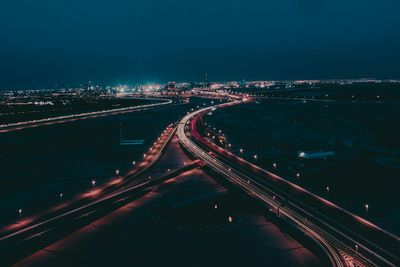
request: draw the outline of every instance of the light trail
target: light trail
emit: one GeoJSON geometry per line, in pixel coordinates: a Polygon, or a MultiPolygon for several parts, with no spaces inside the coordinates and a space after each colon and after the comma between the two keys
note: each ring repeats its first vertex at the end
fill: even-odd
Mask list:
{"type": "Polygon", "coordinates": [[[114,192],[135,182],[135,178],[142,174],[155,164],[161,156],[167,145],[173,136],[177,127],[171,124],[162,132],[160,139],[152,146],[152,152],[148,153],[141,163],[136,165],[135,168],[130,171],[123,177],[115,177],[102,186],[97,186],[84,193],[79,195],[70,201],[66,202],[40,214],[29,217],[26,217],[17,221],[17,224],[13,224],[6,226],[2,229],[0,229],[0,237],[5,236],[11,232],[16,232],[22,229],[41,222],[50,218],[69,211],[70,210],[83,205],[106,195],[114,192]]]}
{"type": "MultiPolygon", "coordinates": [[[[226,177],[233,183],[239,186],[249,194],[263,201],[270,207],[279,212],[281,216],[300,229],[320,244],[328,254],[333,265],[340,266],[349,262],[341,257],[342,252],[352,257],[355,264],[362,264],[366,266],[395,266],[400,262],[395,252],[397,248],[383,247],[374,243],[361,234],[357,233],[331,218],[305,203],[297,197],[298,194],[310,197],[334,210],[345,211],[332,203],[327,203],[317,196],[298,186],[293,184],[274,174],[268,172],[240,158],[208,141],[199,134],[196,129],[197,120],[210,111],[211,107],[190,113],[182,119],[178,127],[177,134],[183,146],[217,172],[226,177]],[[219,155],[209,155],[210,150],[219,155]],[[267,183],[265,178],[274,179],[267,183]],[[353,248],[356,244],[357,251],[353,248]],[[294,194],[291,192],[299,192],[294,194]]],[[[236,104],[239,102],[231,102],[226,104],[213,106],[215,108],[221,108],[236,104]]],[[[393,238],[384,231],[380,231],[380,227],[374,230],[389,238],[393,238]]],[[[355,216],[350,223],[359,222],[355,216]]],[[[360,224],[364,227],[370,227],[370,223],[366,224],[360,224]]],[[[394,242],[399,241],[395,237],[394,242]]]]}
{"type": "Polygon", "coordinates": [[[76,114],[62,116],[42,119],[21,122],[8,124],[4,124],[0,125],[0,133],[4,133],[19,130],[47,125],[51,125],[56,124],[68,122],[93,118],[129,112],[142,110],[144,109],[151,108],[164,105],[172,104],[174,102],[170,99],[146,98],[137,98],[140,99],[148,99],[162,101],[158,103],[148,104],[131,107],[98,111],[76,114]]]}

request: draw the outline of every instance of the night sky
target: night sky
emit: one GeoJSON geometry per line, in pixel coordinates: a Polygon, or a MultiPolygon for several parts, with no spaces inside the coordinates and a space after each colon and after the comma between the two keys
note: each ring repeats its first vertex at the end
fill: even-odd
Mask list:
{"type": "Polygon", "coordinates": [[[0,89],[25,88],[47,88],[57,86],[77,85],[89,81],[106,84],[178,81],[203,81],[204,73],[208,73],[210,80],[307,79],[367,77],[386,78],[400,78],[400,0],[281,0],[267,1],[205,0],[199,1],[179,0],[18,0],[0,0],[0,89]]]}

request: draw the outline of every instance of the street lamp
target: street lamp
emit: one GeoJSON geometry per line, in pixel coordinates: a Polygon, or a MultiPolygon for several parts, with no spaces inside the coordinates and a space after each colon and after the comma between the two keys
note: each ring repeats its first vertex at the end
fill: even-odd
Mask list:
{"type": "Polygon", "coordinates": [[[366,212],[367,214],[369,209],[369,204],[365,204],[365,207],[364,205],[366,212]]]}
{"type": "Polygon", "coordinates": [[[61,193],[59,194],[60,200],[63,198],[63,193],[61,193]]]}
{"type": "Polygon", "coordinates": [[[326,188],[327,193],[331,192],[330,191],[330,187],[328,185],[326,188]]]}
{"type": "Polygon", "coordinates": [[[96,182],[97,181],[93,180],[91,182],[93,188],[95,186],[96,182]]]}
{"type": "Polygon", "coordinates": [[[300,176],[300,173],[296,173],[296,176],[299,180],[300,176]]]}
{"type": "Polygon", "coordinates": [[[275,168],[277,167],[277,163],[274,162],[273,165],[274,169],[275,168]]]}
{"type": "Polygon", "coordinates": [[[256,154],[253,156],[256,161],[258,158],[257,154],[256,154]]]}
{"type": "Polygon", "coordinates": [[[243,153],[243,149],[241,147],[239,151],[241,152],[239,153],[243,153]]]}
{"type": "Polygon", "coordinates": [[[20,218],[22,215],[22,211],[24,210],[20,209],[18,210],[19,216],[20,218]]]}
{"type": "Polygon", "coordinates": [[[120,174],[120,170],[118,169],[115,170],[115,175],[118,176],[120,174]]]}
{"type": "Polygon", "coordinates": [[[136,165],[136,161],[134,161],[133,160],[132,165],[136,165]]]}

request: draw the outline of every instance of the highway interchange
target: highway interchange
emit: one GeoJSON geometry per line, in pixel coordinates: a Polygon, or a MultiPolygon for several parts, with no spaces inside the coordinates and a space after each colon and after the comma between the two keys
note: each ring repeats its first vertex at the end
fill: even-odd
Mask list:
{"type": "Polygon", "coordinates": [[[347,212],[327,201],[291,183],[248,162],[217,146],[202,136],[197,129],[202,117],[213,110],[246,103],[252,99],[240,99],[236,97],[229,102],[198,109],[190,112],[175,125],[170,125],[162,134],[135,169],[123,176],[117,176],[106,185],[95,188],[60,207],[49,212],[25,219],[11,227],[3,229],[0,233],[0,245],[2,257],[2,263],[10,264],[55,240],[64,234],[108,213],[116,208],[146,192],[161,182],[165,181],[193,168],[205,165],[251,196],[265,204],[266,212],[271,212],[312,239],[317,247],[326,254],[333,266],[398,266],[400,262],[399,256],[400,242],[398,238],[363,219],[347,212]],[[185,149],[197,159],[194,164],[172,171],[157,179],[145,176],[146,171],[156,162],[175,133],[185,149]]]}

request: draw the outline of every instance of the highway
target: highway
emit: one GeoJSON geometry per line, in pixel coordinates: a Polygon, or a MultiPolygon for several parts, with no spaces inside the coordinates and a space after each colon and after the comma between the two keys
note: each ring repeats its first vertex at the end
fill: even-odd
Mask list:
{"type": "Polygon", "coordinates": [[[98,111],[76,114],[67,115],[63,116],[27,121],[15,123],[7,124],[0,125],[0,133],[3,133],[31,128],[48,125],[58,124],[62,123],[75,121],[88,119],[100,117],[125,113],[135,111],[143,111],[152,108],[160,106],[168,105],[173,103],[173,101],[169,99],[145,98],[137,98],[140,99],[147,99],[162,101],[158,103],[146,104],[137,106],[115,109],[106,110],[98,111]]]}
{"type": "Polygon", "coordinates": [[[318,246],[326,253],[333,266],[399,266],[400,244],[398,237],[394,236],[365,220],[340,208],[332,203],[301,188],[272,173],[266,171],[248,162],[217,146],[201,136],[197,130],[197,124],[201,117],[209,112],[214,108],[225,108],[242,102],[236,101],[194,111],[184,117],[179,124],[177,134],[183,146],[191,153],[216,172],[226,178],[233,184],[239,187],[250,195],[264,202],[268,208],[284,220],[290,223],[315,241],[318,246]]]}
{"type": "Polygon", "coordinates": [[[204,164],[250,195],[266,204],[266,212],[271,212],[315,241],[315,245],[326,254],[332,266],[400,266],[400,261],[398,257],[400,249],[400,243],[399,239],[360,217],[351,214],[330,202],[272,173],[266,171],[246,161],[219,147],[202,136],[198,130],[198,125],[204,115],[214,110],[248,102],[249,99],[232,98],[236,101],[202,108],[187,114],[177,125],[169,125],[143,157],[143,161],[137,164],[135,168],[123,176],[116,175],[107,183],[101,186],[95,186],[90,190],[69,201],[65,201],[55,208],[40,214],[28,217],[23,216],[20,220],[0,230],[0,253],[1,263],[10,264],[37,250],[121,206],[131,200],[140,196],[160,183],[204,164]],[[176,134],[184,147],[199,160],[178,170],[166,172],[164,176],[156,178],[147,177],[146,172],[160,157],[171,139],[176,134]]]}
{"type": "Polygon", "coordinates": [[[198,161],[177,170],[157,179],[142,181],[133,186],[128,186],[122,189],[95,200],[85,205],[80,206],[52,217],[48,219],[34,224],[0,238],[0,263],[7,266],[54,242],[74,231],[113,211],[150,191],[156,186],[163,182],[176,177],[200,166],[198,161]]]}
{"type": "Polygon", "coordinates": [[[65,201],[59,205],[43,213],[30,216],[23,216],[16,222],[0,230],[0,265],[5,264],[11,264],[37,250],[57,240],[63,236],[73,231],[110,212],[147,192],[162,182],[177,176],[192,169],[200,166],[200,162],[198,161],[176,170],[168,170],[165,174],[160,177],[153,177],[146,175],[146,171],[160,158],[177,129],[172,123],[163,132],[146,154],[143,155],[143,160],[137,163],[135,168],[123,176],[116,175],[107,183],[101,186],[94,185],[92,189],[84,193],[69,201],[65,201]]]}

